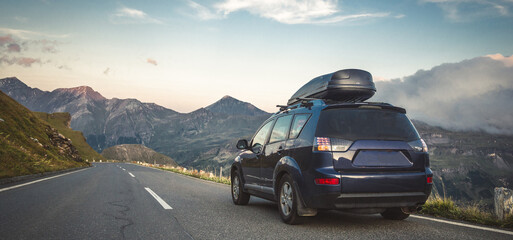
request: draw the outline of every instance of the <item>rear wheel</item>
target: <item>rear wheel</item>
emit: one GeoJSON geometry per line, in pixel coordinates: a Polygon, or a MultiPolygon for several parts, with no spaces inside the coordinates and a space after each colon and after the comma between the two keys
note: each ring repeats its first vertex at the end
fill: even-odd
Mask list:
{"type": "Polygon", "coordinates": [[[280,215],[283,221],[284,222],[292,225],[300,223],[303,218],[298,215],[297,210],[298,206],[297,191],[293,183],[292,178],[288,175],[284,175],[281,180],[278,191],[279,193],[279,197],[278,206],[280,215]]]}
{"type": "Polygon", "coordinates": [[[409,217],[410,214],[404,213],[401,208],[390,208],[388,209],[387,209],[383,212],[381,214],[385,219],[396,220],[403,220],[409,217]]]}
{"type": "Polygon", "coordinates": [[[231,183],[231,187],[232,199],[235,205],[247,205],[249,201],[250,197],[250,194],[244,192],[242,186],[242,182],[240,178],[240,174],[236,170],[232,175],[231,183]]]}

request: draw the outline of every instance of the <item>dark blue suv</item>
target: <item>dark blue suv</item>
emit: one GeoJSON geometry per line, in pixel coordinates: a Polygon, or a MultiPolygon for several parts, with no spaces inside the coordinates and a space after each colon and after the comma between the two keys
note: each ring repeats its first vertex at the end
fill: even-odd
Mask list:
{"type": "MultiPolygon", "coordinates": [[[[236,147],[242,150],[236,158],[231,169],[233,203],[240,205],[247,204],[251,195],[278,202],[279,212],[283,221],[290,224],[298,223],[303,216],[315,216],[318,209],[334,209],[360,213],[380,213],[384,218],[399,220],[406,218],[424,204],[431,192],[432,184],[432,172],[429,167],[429,158],[427,147],[406,115],[404,109],[383,103],[339,101],[322,98],[297,98],[287,106],[282,106],[280,110],[263,123],[250,141],[240,139],[236,147]]],[[[339,71],[328,76],[331,83],[339,71]]],[[[362,72],[352,72],[353,80],[362,72]]]]}

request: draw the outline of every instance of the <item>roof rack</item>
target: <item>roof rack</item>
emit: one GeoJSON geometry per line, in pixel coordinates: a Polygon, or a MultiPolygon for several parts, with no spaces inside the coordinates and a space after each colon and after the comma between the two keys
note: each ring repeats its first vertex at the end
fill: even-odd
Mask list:
{"type": "Polygon", "coordinates": [[[321,100],[323,99],[311,98],[297,98],[295,99],[296,103],[295,104],[287,105],[276,105],[276,107],[279,107],[279,112],[280,112],[293,109],[300,107],[309,107],[313,106],[313,103],[311,101],[317,100],[321,100]]]}

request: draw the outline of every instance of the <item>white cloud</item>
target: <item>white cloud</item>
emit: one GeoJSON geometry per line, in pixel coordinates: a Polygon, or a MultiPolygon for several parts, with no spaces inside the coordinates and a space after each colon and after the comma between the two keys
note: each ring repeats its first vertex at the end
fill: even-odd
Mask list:
{"type": "Polygon", "coordinates": [[[21,29],[4,28],[0,28],[0,33],[13,35],[21,39],[29,39],[37,37],[59,38],[67,38],[71,35],[67,34],[50,34],[41,32],[25,30],[21,29]]]}
{"type": "Polygon", "coordinates": [[[111,15],[110,19],[112,23],[117,24],[126,24],[145,23],[162,24],[163,22],[155,18],[151,17],[143,11],[136,9],[126,7],[122,7],[117,9],[114,14],[111,15]]]}
{"type": "Polygon", "coordinates": [[[147,15],[147,14],[142,11],[136,9],[126,8],[128,7],[124,7],[117,10],[116,16],[124,17],[128,17],[135,18],[143,19],[148,16],[147,15]]]}
{"type": "Polygon", "coordinates": [[[374,18],[387,17],[391,14],[382,12],[370,13],[346,14],[339,14],[338,4],[338,0],[224,0],[213,5],[213,10],[207,7],[190,0],[188,5],[196,11],[196,16],[203,20],[226,18],[230,14],[240,11],[245,11],[257,16],[264,18],[271,19],[278,22],[286,24],[328,24],[346,21],[353,21],[374,18]]]}
{"type": "Polygon", "coordinates": [[[371,101],[382,101],[391,103],[405,108],[413,119],[424,121],[430,124],[458,130],[484,130],[492,133],[513,134],[513,83],[512,79],[513,73],[513,57],[505,57],[500,54],[495,54],[454,63],[441,64],[429,70],[420,70],[413,75],[388,81],[376,81],[377,94],[371,101]]]}
{"type": "Polygon", "coordinates": [[[495,54],[486,55],[487,58],[488,57],[497,61],[503,62],[507,67],[513,67],[513,55],[508,57],[506,57],[499,53],[495,54]]]}
{"type": "Polygon", "coordinates": [[[455,21],[470,21],[481,18],[488,17],[507,17],[511,16],[510,10],[513,6],[513,1],[509,0],[419,0],[420,3],[428,3],[435,4],[443,10],[445,14],[446,18],[455,21]]]}
{"type": "Polygon", "coordinates": [[[189,7],[193,8],[194,9],[196,13],[195,15],[202,20],[220,19],[224,17],[222,14],[217,14],[212,11],[208,8],[198,3],[191,0],[189,0],[188,3],[189,7]]]}
{"type": "MultiPolygon", "coordinates": [[[[290,24],[309,23],[320,18],[328,17],[338,12],[337,7],[337,2],[332,0],[322,0],[318,1],[312,0],[266,0],[262,1],[256,0],[226,0],[226,1],[215,5],[216,9],[226,15],[237,11],[244,10],[256,15],[266,18],[272,19],[282,23],[290,24]]],[[[324,19],[326,21],[330,21],[325,19],[324,19]]]]}
{"type": "MultiPolygon", "coordinates": [[[[346,21],[354,21],[363,19],[376,18],[387,17],[391,14],[389,13],[367,13],[363,14],[359,14],[349,15],[337,16],[329,18],[323,19],[315,20],[309,23],[314,23],[325,24],[341,22],[346,21]]],[[[307,23],[309,22],[304,22],[307,23]]]]}

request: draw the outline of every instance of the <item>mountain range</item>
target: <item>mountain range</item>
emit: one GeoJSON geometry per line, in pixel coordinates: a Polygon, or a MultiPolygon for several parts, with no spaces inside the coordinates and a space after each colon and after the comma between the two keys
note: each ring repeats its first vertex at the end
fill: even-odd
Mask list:
{"type": "MultiPolygon", "coordinates": [[[[222,167],[226,172],[237,153],[235,146],[236,141],[241,138],[249,139],[256,129],[270,114],[263,111],[250,104],[227,96],[208,106],[189,113],[180,113],[152,103],[143,103],[135,99],[106,99],[101,94],[86,86],[66,89],[59,89],[49,92],[30,87],[15,78],[0,79],[0,89],[33,111],[56,112],[68,112],[72,115],[71,127],[75,130],[82,130],[88,142],[98,153],[111,146],[125,144],[141,144],[174,159],[179,165],[207,170],[222,167]]],[[[414,119],[415,126],[430,148],[431,167],[435,174],[435,193],[464,201],[483,201],[490,206],[494,187],[513,187],[513,136],[489,133],[482,130],[452,130],[427,124],[414,119]]]]}
{"type": "Polygon", "coordinates": [[[99,152],[111,146],[123,144],[141,144],[176,159],[180,165],[195,166],[190,164],[203,152],[223,144],[227,141],[244,136],[251,135],[256,129],[270,114],[248,103],[226,96],[211,105],[189,113],[180,113],[152,103],[143,103],[136,99],[108,99],[88,86],[55,89],[51,92],[29,87],[16,77],[0,79],[0,89],[20,103],[33,111],[53,113],[54,112],[68,112],[72,115],[71,128],[82,131],[91,147],[99,152]]]}

